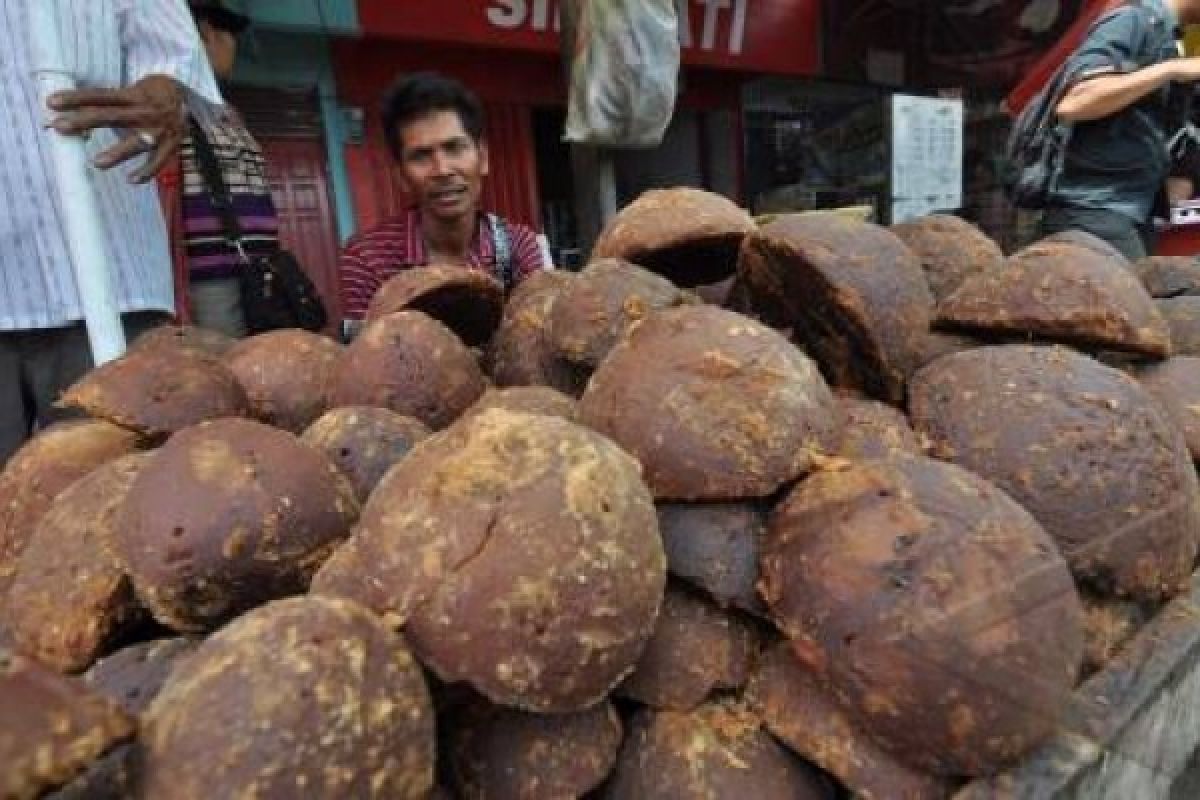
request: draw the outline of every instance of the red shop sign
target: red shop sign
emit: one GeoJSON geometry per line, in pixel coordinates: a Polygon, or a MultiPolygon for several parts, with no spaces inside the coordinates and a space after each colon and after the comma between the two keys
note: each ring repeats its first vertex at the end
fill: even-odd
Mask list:
{"type": "MultiPolygon", "coordinates": [[[[820,0],[675,0],[680,16],[680,34],[684,63],[780,74],[816,74],[819,70],[820,0]]],[[[364,35],[388,38],[469,44],[558,54],[559,0],[358,0],[360,22],[364,35]]]]}

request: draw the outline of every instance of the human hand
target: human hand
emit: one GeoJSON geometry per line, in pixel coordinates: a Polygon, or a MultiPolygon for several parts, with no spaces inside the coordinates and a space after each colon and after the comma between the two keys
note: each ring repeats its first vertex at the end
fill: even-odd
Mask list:
{"type": "Polygon", "coordinates": [[[1178,82],[1194,82],[1200,80],[1200,57],[1187,57],[1169,60],[1166,64],[1170,67],[1172,80],[1178,82]]]}
{"type": "Polygon", "coordinates": [[[185,119],[182,90],[177,82],[163,75],[151,75],[130,86],[118,89],[86,89],[56,93],[48,99],[48,107],[57,114],[48,126],[65,135],[85,135],[95,129],[104,127],[128,131],[115,145],[98,154],[93,162],[101,169],[109,169],[142,154],[149,154],[144,165],[130,176],[132,183],[145,183],[154,177],[177,153],[184,134],[185,119]]]}

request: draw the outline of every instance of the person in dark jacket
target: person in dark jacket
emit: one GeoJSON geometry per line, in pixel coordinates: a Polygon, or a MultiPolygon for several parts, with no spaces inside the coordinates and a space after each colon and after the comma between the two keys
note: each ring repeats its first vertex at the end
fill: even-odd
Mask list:
{"type": "Polygon", "coordinates": [[[1166,144],[1186,119],[1192,83],[1200,78],[1200,58],[1182,58],[1179,43],[1181,25],[1200,23],[1200,0],[1136,0],[1101,18],[1065,64],[1072,83],[1056,109],[1059,119],[1073,124],[1062,176],[1052,189],[1050,203],[1041,221],[1042,236],[1070,229],[1083,230],[1103,238],[1133,261],[1148,254],[1155,202],[1169,174],[1171,158],[1166,144]]]}

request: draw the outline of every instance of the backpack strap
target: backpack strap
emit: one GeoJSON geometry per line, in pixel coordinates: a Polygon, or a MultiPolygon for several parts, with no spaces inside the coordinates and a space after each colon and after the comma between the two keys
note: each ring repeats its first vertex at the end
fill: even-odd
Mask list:
{"type": "Polygon", "coordinates": [[[514,255],[511,232],[505,220],[497,215],[489,213],[487,217],[492,237],[495,259],[495,276],[501,283],[506,292],[512,289],[515,275],[514,255]]]}

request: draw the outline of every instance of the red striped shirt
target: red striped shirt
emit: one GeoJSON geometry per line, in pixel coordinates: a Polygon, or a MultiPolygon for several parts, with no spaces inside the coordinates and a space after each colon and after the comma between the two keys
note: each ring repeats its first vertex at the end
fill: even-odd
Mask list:
{"type": "MultiPolygon", "coordinates": [[[[384,282],[402,270],[428,264],[426,248],[421,229],[419,209],[413,208],[351,238],[343,250],[339,264],[339,275],[344,316],[348,319],[362,319],[372,297],[384,282]]],[[[531,228],[515,223],[507,222],[513,254],[513,283],[518,283],[529,275],[546,267],[536,234],[531,228]]],[[[498,277],[495,249],[491,228],[485,214],[479,214],[479,225],[468,252],[468,260],[471,268],[485,271],[498,277]]]]}

